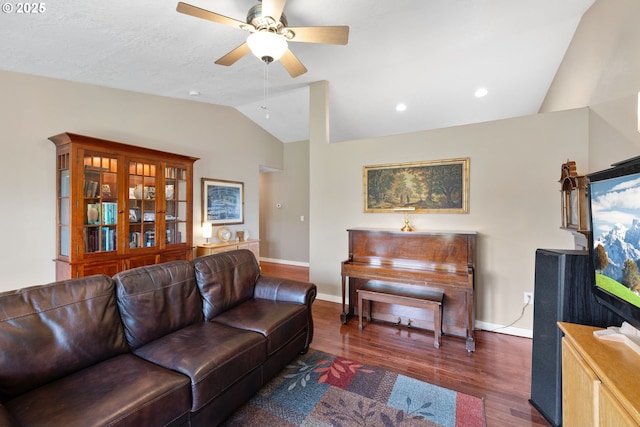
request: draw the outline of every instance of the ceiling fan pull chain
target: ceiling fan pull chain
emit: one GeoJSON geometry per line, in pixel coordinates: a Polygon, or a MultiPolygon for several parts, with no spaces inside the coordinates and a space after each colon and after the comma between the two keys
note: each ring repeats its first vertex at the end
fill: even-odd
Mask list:
{"type": "Polygon", "coordinates": [[[261,107],[266,113],[266,119],[269,119],[269,111],[267,103],[268,103],[268,86],[269,66],[269,62],[265,61],[264,62],[264,78],[263,99],[263,106],[261,107]]]}

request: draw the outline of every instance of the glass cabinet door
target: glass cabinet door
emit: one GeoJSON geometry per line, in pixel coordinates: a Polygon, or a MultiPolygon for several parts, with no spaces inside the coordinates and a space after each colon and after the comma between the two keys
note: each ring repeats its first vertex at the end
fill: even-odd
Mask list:
{"type": "Polygon", "coordinates": [[[157,164],[137,161],[129,161],[128,170],[128,222],[129,226],[128,235],[128,244],[130,249],[149,247],[155,247],[159,244],[156,238],[156,213],[157,209],[156,202],[157,170],[157,164]]]}
{"type": "Polygon", "coordinates": [[[58,184],[58,222],[57,226],[58,240],[58,256],[63,257],[70,257],[71,210],[70,173],[69,165],[70,157],[69,153],[63,153],[58,156],[57,168],[58,184]]]}
{"type": "Polygon", "coordinates": [[[198,158],[66,132],[49,137],[56,147],[55,168],[55,187],[56,233],[55,259],[56,281],[96,274],[113,275],[122,270],[169,261],[192,259],[193,209],[193,164],[198,158]]]}
{"type": "Polygon", "coordinates": [[[117,251],[118,199],[118,159],[104,154],[85,152],[84,156],[83,203],[84,223],[83,227],[84,253],[104,252],[117,251]]]}
{"type": "Polygon", "coordinates": [[[187,234],[187,208],[188,204],[187,195],[187,170],[184,168],[167,166],[165,169],[165,201],[166,205],[165,214],[165,242],[167,245],[185,243],[187,234]]]}

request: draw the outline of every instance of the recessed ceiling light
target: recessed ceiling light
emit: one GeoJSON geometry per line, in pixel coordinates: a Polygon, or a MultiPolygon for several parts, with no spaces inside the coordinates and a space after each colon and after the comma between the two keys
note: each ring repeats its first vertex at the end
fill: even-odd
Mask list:
{"type": "Polygon", "coordinates": [[[486,96],[488,94],[488,90],[485,88],[479,88],[475,91],[475,95],[478,99],[479,98],[486,96]]]}
{"type": "Polygon", "coordinates": [[[401,112],[405,111],[407,108],[406,104],[400,103],[396,105],[396,111],[401,112]]]}
{"type": "Polygon", "coordinates": [[[190,90],[189,93],[190,96],[199,96],[200,94],[200,92],[196,90],[190,90]]]}

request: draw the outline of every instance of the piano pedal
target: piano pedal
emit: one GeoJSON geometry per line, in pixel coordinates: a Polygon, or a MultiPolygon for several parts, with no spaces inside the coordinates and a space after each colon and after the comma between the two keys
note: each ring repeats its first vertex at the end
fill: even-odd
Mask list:
{"type": "Polygon", "coordinates": [[[399,317],[398,316],[397,323],[396,321],[395,326],[401,326],[402,324],[402,319],[399,317]]]}
{"type": "Polygon", "coordinates": [[[412,324],[411,319],[408,319],[407,327],[410,328],[412,327],[412,324]]]}

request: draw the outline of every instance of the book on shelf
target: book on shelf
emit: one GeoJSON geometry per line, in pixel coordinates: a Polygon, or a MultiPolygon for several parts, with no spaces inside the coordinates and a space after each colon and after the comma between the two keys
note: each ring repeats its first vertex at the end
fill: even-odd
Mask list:
{"type": "Polygon", "coordinates": [[[149,230],[144,232],[144,243],[145,247],[150,247],[155,246],[155,231],[151,230],[149,230]]]}
{"type": "Polygon", "coordinates": [[[84,183],[84,196],[90,198],[98,197],[99,195],[99,182],[95,181],[87,180],[84,183]]]}
{"type": "Polygon", "coordinates": [[[117,250],[116,228],[111,227],[85,227],[84,244],[85,253],[89,253],[105,251],[113,251],[117,250]]]}
{"type": "Polygon", "coordinates": [[[117,203],[111,202],[102,202],[102,223],[106,225],[115,224],[117,223],[117,203]]]}
{"type": "Polygon", "coordinates": [[[179,231],[174,231],[173,229],[167,228],[166,231],[166,243],[169,244],[181,243],[183,242],[182,237],[182,233],[179,231]]]}
{"type": "Polygon", "coordinates": [[[116,237],[116,232],[115,228],[109,227],[102,227],[102,251],[112,251],[116,250],[117,246],[116,237]]]}
{"type": "Polygon", "coordinates": [[[130,232],[129,235],[129,247],[132,248],[139,248],[142,246],[141,237],[141,233],[139,232],[130,232]]]}
{"type": "Polygon", "coordinates": [[[100,240],[99,239],[99,229],[96,227],[89,227],[84,229],[84,248],[86,253],[98,252],[100,249],[99,244],[100,240]]]}

